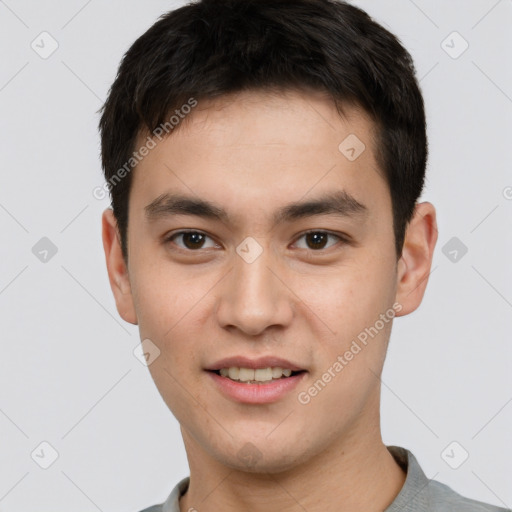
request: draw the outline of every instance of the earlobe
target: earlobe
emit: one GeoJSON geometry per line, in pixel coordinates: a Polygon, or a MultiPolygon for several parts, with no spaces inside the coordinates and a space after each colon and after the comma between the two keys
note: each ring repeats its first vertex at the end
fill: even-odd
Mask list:
{"type": "Polygon", "coordinates": [[[430,202],[424,202],[416,205],[415,212],[407,228],[401,257],[398,263],[396,300],[402,305],[402,310],[396,316],[406,315],[417,309],[423,298],[428,281],[432,262],[433,254],[438,234],[435,208],[430,202]]]}
{"type": "Polygon", "coordinates": [[[138,325],[127,267],[122,253],[120,237],[115,217],[112,209],[108,208],[103,212],[102,219],[102,237],[109,280],[119,314],[124,320],[135,325],[138,325]]]}

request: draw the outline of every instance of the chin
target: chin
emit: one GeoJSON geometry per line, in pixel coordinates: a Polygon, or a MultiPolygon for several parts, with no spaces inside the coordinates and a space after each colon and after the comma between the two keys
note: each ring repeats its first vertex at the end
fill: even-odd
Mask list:
{"type": "Polygon", "coordinates": [[[238,471],[256,474],[260,473],[273,474],[281,473],[289,470],[304,462],[308,459],[307,453],[301,450],[297,442],[291,442],[288,446],[284,446],[282,441],[275,440],[278,443],[269,443],[268,440],[255,440],[253,437],[254,442],[247,440],[241,440],[233,446],[227,447],[223,451],[220,446],[215,450],[214,455],[217,460],[226,466],[238,471]]]}

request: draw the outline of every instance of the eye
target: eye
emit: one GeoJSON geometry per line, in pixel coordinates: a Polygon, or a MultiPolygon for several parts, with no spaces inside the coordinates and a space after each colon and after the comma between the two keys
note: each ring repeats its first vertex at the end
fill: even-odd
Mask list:
{"type": "Polygon", "coordinates": [[[307,245],[299,248],[318,250],[325,249],[327,244],[328,238],[337,239],[330,245],[326,248],[333,246],[338,241],[347,242],[342,236],[332,234],[328,232],[322,231],[310,231],[303,234],[298,240],[304,238],[307,245]]]}
{"type": "Polygon", "coordinates": [[[194,250],[217,246],[210,237],[203,233],[198,231],[194,231],[183,231],[177,232],[166,238],[166,242],[172,242],[176,244],[180,249],[189,250],[194,250]],[[208,239],[213,242],[210,246],[206,245],[204,241],[208,239]],[[183,245],[175,242],[175,240],[181,238],[183,245]]]}
{"type": "MultiPolygon", "coordinates": [[[[199,231],[189,230],[187,231],[180,231],[172,234],[165,239],[165,242],[172,242],[179,248],[188,251],[194,251],[202,249],[221,247],[215,243],[211,237],[199,231]],[[181,244],[176,241],[181,239],[181,244]],[[206,240],[210,241],[209,246],[206,240]]],[[[300,236],[297,240],[305,239],[305,245],[301,245],[297,242],[294,243],[298,248],[319,251],[331,247],[340,241],[344,243],[349,243],[344,237],[325,231],[308,231],[300,236]],[[330,237],[331,243],[327,243],[330,237]]]]}

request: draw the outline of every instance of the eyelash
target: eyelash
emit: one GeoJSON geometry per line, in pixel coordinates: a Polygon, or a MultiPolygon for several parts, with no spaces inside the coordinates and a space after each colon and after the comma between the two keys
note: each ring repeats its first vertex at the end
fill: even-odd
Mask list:
{"type": "MultiPolygon", "coordinates": [[[[323,230],[310,230],[303,233],[298,237],[294,243],[303,238],[309,234],[323,234],[338,239],[338,243],[340,242],[344,245],[349,243],[348,238],[343,236],[339,234],[335,234],[331,232],[323,230]]],[[[173,242],[173,239],[178,237],[184,234],[199,234],[204,236],[213,240],[210,236],[205,233],[201,231],[193,230],[184,230],[173,233],[165,238],[164,242],[167,243],[173,242]]],[[[333,244],[329,247],[320,249],[312,249],[306,248],[306,250],[316,253],[320,253],[327,250],[336,245],[337,244],[333,244]]],[[[202,248],[197,249],[197,250],[185,248],[177,246],[180,251],[191,253],[192,252],[199,252],[202,248]]]]}

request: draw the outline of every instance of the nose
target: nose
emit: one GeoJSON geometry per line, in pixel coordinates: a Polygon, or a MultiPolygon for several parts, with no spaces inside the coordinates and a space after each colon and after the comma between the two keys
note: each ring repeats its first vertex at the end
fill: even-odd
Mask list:
{"type": "Polygon", "coordinates": [[[216,310],[217,320],[220,326],[226,329],[236,329],[250,336],[256,336],[262,333],[269,327],[285,327],[289,325],[293,317],[293,294],[286,285],[286,279],[273,263],[272,253],[266,248],[255,261],[248,262],[238,255],[234,254],[234,267],[223,282],[216,310]]]}

